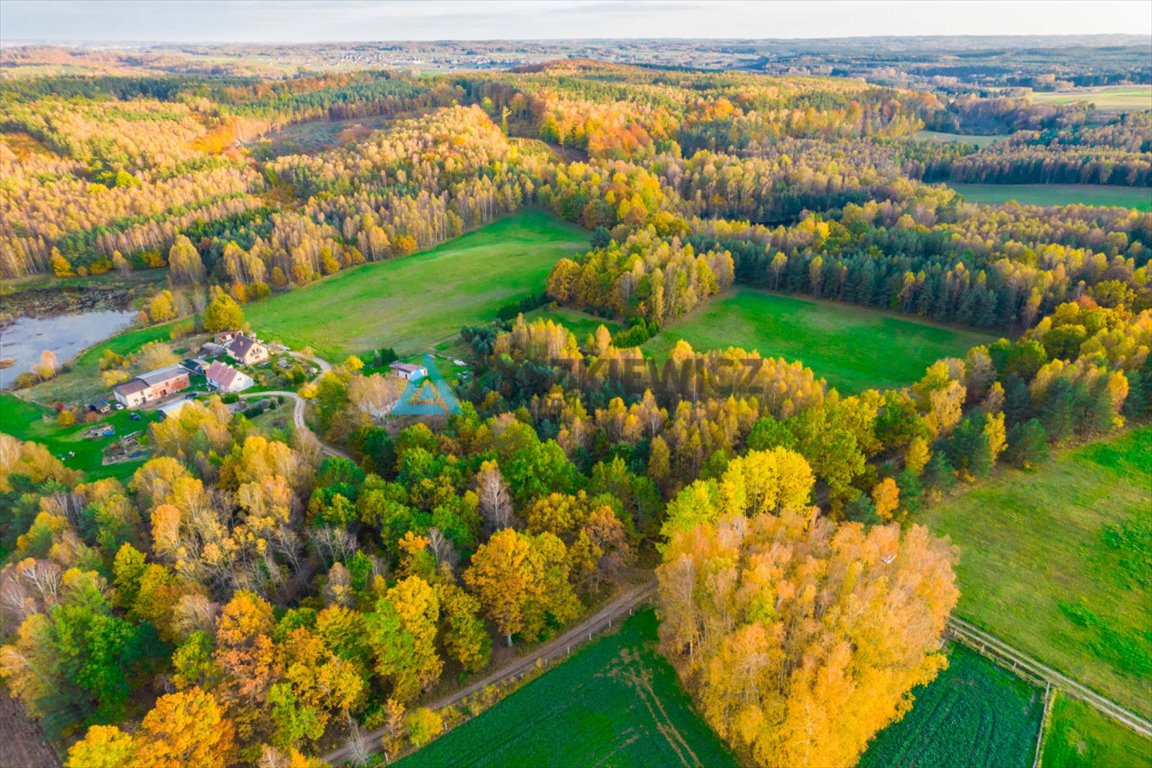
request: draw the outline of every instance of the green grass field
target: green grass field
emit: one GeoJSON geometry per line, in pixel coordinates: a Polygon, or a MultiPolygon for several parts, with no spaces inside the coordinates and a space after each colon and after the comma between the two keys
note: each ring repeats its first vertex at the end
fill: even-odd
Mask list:
{"type": "Polygon", "coordinates": [[[1152,741],[1084,704],[1057,693],[1053,703],[1045,738],[1041,764],[1045,768],[1096,768],[1100,766],[1111,768],[1152,768],[1152,741]]]}
{"type": "Polygon", "coordinates": [[[696,712],[670,664],[660,655],[656,647],[656,618],[652,611],[642,611],[625,622],[618,633],[599,639],[560,665],[520,689],[474,719],[469,720],[399,763],[404,768],[459,766],[485,768],[601,766],[671,768],[675,766],[706,766],[716,768],[740,764],[696,712]]]}
{"type": "Polygon", "coordinates": [[[956,572],[962,595],[956,612],[1017,648],[1146,717],[1152,714],[1152,507],[1149,469],[1152,465],[1152,428],[1146,427],[1115,438],[1059,453],[1033,474],[1006,469],[993,478],[955,494],[922,512],[917,519],[938,534],[948,535],[961,552],[956,572]]]}
{"type": "Polygon", "coordinates": [[[913,138],[923,141],[942,143],[961,143],[972,144],[982,148],[1006,137],[999,135],[960,134],[926,130],[921,130],[914,133],[913,138]]]}
{"type": "Polygon", "coordinates": [[[128,411],[114,411],[100,420],[99,424],[110,424],[116,428],[116,435],[112,437],[88,438],[85,433],[97,425],[80,423],[69,427],[59,427],[54,419],[43,418],[50,411],[6,393],[0,393],[0,431],[24,441],[32,441],[44,445],[58,458],[70,451],[75,453],[73,457],[62,459],[66,467],[84,472],[86,481],[108,477],[127,478],[142,464],[144,460],[103,465],[103,449],[118,439],[129,433],[147,429],[148,420],[132,421],[128,411]]]}
{"type": "Polygon", "coordinates": [[[971,650],[954,644],[949,651],[949,666],[933,682],[914,691],[915,705],[903,719],[878,734],[858,764],[860,768],[1030,768],[1033,762],[1043,711],[1043,695],[1041,691],[971,650]]]}
{"type": "Polygon", "coordinates": [[[423,253],[346,270],[320,282],[246,307],[247,316],[253,328],[265,337],[280,340],[296,349],[310,346],[320,355],[335,361],[376,348],[394,347],[402,356],[427,351],[439,344],[450,343],[462,326],[492,320],[501,305],[544,290],[545,280],[555,261],[589,247],[589,233],[538,210],[524,210],[423,253]]]}
{"type": "Polygon", "coordinates": [[[1152,109],[1152,85],[1121,85],[1113,86],[1078,88],[1065,91],[1035,92],[1031,93],[1031,101],[1036,104],[1065,105],[1075,103],[1091,103],[1103,111],[1112,111],[1147,110],[1152,109]]]}
{"type": "Polygon", "coordinates": [[[764,356],[799,360],[842,392],[854,392],[873,387],[892,387],[906,385],[920,378],[928,366],[942,357],[962,356],[973,346],[992,342],[996,337],[970,330],[944,327],[904,316],[857,306],[775,294],[742,287],[703,306],[644,344],[643,349],[658,358],[664,358],[681,338],[689,342],[697,351],[735,346],[758,351],[764,356]]]}
{"type": "Polygon", "coordinates": [[[968,202],[990,204],[1002,204],[1013,200],[1026,205],[1058,206],[1080,204],[1102,207],[1127,207],[1147,212],[1152,210],[1152,189],[1109,185],[1069,184],[967,184],[955,183],[949,185],[965,197],[968,202]]]}

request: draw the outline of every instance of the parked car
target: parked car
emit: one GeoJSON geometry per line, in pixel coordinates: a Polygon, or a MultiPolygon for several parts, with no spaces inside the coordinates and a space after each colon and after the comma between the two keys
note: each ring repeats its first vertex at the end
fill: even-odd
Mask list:
{"type": "Polygon", "coordinates": [[[140,413],[138,412],[133,412],[130,414],[130,418],[135,421],[140,421],[142,418],[140,413]]]}

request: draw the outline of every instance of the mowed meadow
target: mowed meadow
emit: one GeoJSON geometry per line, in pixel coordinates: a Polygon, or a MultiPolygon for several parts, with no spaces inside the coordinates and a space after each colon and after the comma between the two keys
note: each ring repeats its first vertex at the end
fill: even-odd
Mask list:
{"type": "Polygon", "coordinates": [[[960,554],[956,567],[961,596],[957,613],[1019,649],[1147,718],[1152,714],[1152,510],[1148,470],[1152,463],[1152,428],[1143,427],[1116,438],[1057,453],[1034,473],[1006,469],[979,485],[961,490],[916,517],[938,535],[948,535],[960,554]]]}
{"type": "Polygon", "coordinates": [[[1079,204],[1100,207],[1125,207],[1147,212],[1152,210],[1152,189],[1140,187],[1082,184],[985,184],[949,183],[951,187],[961,194],[969,202],[985,204],[1002,204],[1015,201],[1023,205],[1062,206],[1079,204]]]}
{"type": "Polygon", "coordinates": [[[645,343],[644,350],[659,359],[665,358],[681,338],[698,350],[721,349],[734,346],[757,351],[763,356],[798,360],[841,392],[857,392],[870,387],[884,388],[908,385],[923,376],[926,368],[941,357],[964,356],[971,347],[992,342],[998,337],[969,329],[946,327],[874,309],[770,293],[748,288],[739,288],[708,303],[645,343]]]}
{"type": "Polygon", "coordinates": [[[245,307],[249,323],[263,338],[276,339],[296,349],[308,347],[332,361],[380,347],[394,347],[401,355],[414,354],[453,340],[462,326],[492,320],[500,306],[544,290],[546,276],[558,259],[588,248],[590,233],[540,210],[528,208],[420,254],[348,269],[312,285],[245,307]]]}
{"type": "Polygon", "coordinates": [[[479,715],[452,730],[397,764],[405,768],[430,768],[444,766],[468,766],[472,768],[569,768],[573,766],[595,766],[671,768],[706,766],[710,768],[736,768],[740,763],[695,711],[674,670],[657,649],[657,619],[649,609],[626,620],[618,632],[600,639],[479,715]]]}

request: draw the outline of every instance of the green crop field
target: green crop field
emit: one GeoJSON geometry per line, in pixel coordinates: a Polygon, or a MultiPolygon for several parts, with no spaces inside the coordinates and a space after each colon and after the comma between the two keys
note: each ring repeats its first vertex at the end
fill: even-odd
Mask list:
{"type": "Polygon", "coordinates": [[[1152,517],[1148,469],[1152,464],[1152,428],[1146,427],[1120,436],[1056,454],[1034,474],[1007,469],[989,480],[955,494],[923,512],[918,519],[937,534],[948,535],[961,552],[956,568],[961,593],[957,613],[1012,645],[1144,716],[1152,715],[1152,517]]]}
{"type": "Polygon", "coordinates": [[[345,356],[383,347],[394,347],[402,356],[428,351],[440,343],[450,342],[464,325],[490,321],[501,305],[543,291],[549,270],[559,259],[589,247],[589,233],[539,210],[524,210],[423,253],[345,270],[320,282],[246,307],[247,317],[253,328],[265,338],[277,339],[297,349],[309,346],[322,356],[337,362],[345,356]]]}
{"type": "Polygon", "coordinates": [[[67,427],[59,427],[53,418],[44,419],[52,412],[4,392],[0,397],[0,430],[21,440],[41,443],[58,458],[72,451],[74,456],[62,459],[66,467],[84,472],[86,481],[107,477],[127,478],[142,464],[143,460],[103,466],[103,449],[117,439],[129,433],[147,429],[148,420],[132,421],[128,411],[115,411],[101,418],[100,423],[116,427],[116,435],[112,437],[88,438],[85,433],[97,425],[80,423],[67,427]]]}
{"type": "Polygon", "coordinates": [[[931,683],[914,691],[915,703],[903,719],[878,734],[858,764],[862,768],[1030,768],[1033,762],[1043,711],[1043,692],[964,646],[954,645],[949,649],[949,667],[931,683]]]}
{"type": "Polygon", "coordinates": [[[982,148],[1006,137],[1000,135],[962,134],[925,130],[914,133],[912,137],[918,140],[942,143],[963,143],[972,144],[982,148]]]}
{"type": "Polygon", "coordinates": [[[1058,206],[1080,204],[1103,207],[1111,206],[1132,208],[1143,211],[1152,211],[1152,189],[1110,185],[1066,184],[969,184],[955,183],[949,185],[971,203],[1000,204],[1014,200],[1025,205],[1058,206]]]}
{"type": "Polygon", "coordinates": [[[1096,768],[1103,766],[1110,768],[1152,768],[1152,740],[1107,717],[1081,702],[1057,694],[1054,700],[1045,737],[1041,765],[1045,768],[1096,768]]]}
{"type": "Polygon", "coordinates": [[[919,379],[930,364],[943,357],[964,355],[971,347],[993,341],[996,337],[970,330],[945,327],[874,309],[740,288],[703,306],[644,344],[643,349],[658,358],[664,358],[681,338],[698,350],[719,349],[734,346],[757,351],[763,356],[799,360],[842,392],[854,392],[873,387],[903,386],[919,379]]]}
{"type": "Polygon", "coordinates": [[[453,766],[512,768],[519,766],[570,768],[574,766],[648,766],[666,768],[677,766],[707,766],[711,768],[740,765],[735,758],[694,710],[672,667],[656,650],[656,618],[652,611],[641,611],[624,623],[618,633],[602,638],[475,718],[460,725],[398,764],[406,768],[453,766]]]}
{"type": "Polygon", "coordinates": [[[1035,92],[1031,93],[1031,101],[1036,104],[1066,105],[1076,103],[1092,103],[1100,110],[1109,111],[1152,110],[1152,87],[1147,84],[1077,88],[1065,91],[1035,92]]]}

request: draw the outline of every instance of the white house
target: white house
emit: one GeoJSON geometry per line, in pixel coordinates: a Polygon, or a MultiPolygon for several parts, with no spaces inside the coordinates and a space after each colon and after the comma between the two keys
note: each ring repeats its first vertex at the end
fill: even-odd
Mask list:
{"type": "Polygon", "coordinates": [[[235,360],[244,365],[254,365],[265,362],[270,358],[267,348],[249,336],[240,335],[233,338],[227,347],[228,354],[235,360]]]}
{"type": "Polygon", "coordinates": [[[427,371],[423,366],[398,362],[393,362],[390,366],[391,370],[403,379],[410,381],[421,379],[427,377],[427,371]]]}
{"type": "Polygon", "coordinates": [[[240,392],[253,386],[254,382],[252,378],[246,374],[219,360],[211,362],[205,374],[208,384],[216,390],[227,393],[240,392]]]}

